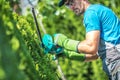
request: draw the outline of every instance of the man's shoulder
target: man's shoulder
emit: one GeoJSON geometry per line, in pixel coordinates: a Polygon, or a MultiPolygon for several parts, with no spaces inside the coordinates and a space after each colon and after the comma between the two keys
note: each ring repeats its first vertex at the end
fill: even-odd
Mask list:
{"type": "Polygon", "coordinates": [[[89,10],[97,10],[102,8],[106,8],[107,7],[101,4],[91,4],[88,9],[89,10]]]}
{"type": "Polygon", "coordinates": [[[84,16],[90,14],[99,14],[103,12],[111,10],[109,8],[101,4],[91,4],[86,10],[84,14],[84,16]]]}

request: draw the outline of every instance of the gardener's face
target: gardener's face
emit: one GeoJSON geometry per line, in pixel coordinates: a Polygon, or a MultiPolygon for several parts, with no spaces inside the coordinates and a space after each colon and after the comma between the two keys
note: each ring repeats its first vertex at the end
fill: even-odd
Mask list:
{"type": "Polygon", "coordinates": [[[73,11],[75,11],[73,12],[77,15],[81,15],[80,14],[84,13],[84,7],[83,0],[67,0],[67,2],[65,2],[65,5],[73,11]]]}

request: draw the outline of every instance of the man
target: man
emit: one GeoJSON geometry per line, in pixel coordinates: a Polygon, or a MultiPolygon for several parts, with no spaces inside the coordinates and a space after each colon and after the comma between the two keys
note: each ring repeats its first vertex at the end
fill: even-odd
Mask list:
{"type": "MultiPolygon", "coordinates": [[[[74,40],[73,40],[66,37],[65,35],[61,34],[55,34],[54,37],[54,41],[55,45],[57,45],[63,48],[64,49],[63,52],[55,52],[58,53],[63,53],[69,57],[75,60],[77,57],[77,60],[84,61],[89,61],[97,59],[99,57],[101,58],[103,65],[103,69],[107,74],[110,80],[120,80],[120,21],[116,16],[112,10],[102,5],[98,4],[93,4],[95,5],[90,4],[88,0],[60,0],[59,4],[60,8],[63,4],[64,5],[71,9],[76,15],[80,15],[83,14],[84,16],[84,20],[83,20],[86,30],[86,36],[85,40],[81,41],[82,42],[74,40]]],[[[51,48],[52,48],[51,50],[53,49],[53,45],[51,48]]],[[[56,49],[54,48],[54,50],[58,50],[56,49]]],[[[58,49],[60,50],[59,47],[58,49]]]]}

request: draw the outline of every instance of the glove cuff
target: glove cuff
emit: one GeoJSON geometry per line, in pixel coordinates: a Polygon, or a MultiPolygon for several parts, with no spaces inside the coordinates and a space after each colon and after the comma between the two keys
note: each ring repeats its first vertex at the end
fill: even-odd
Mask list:
{"type": "Polygon", "coordinates": [[[85,61],[85,57],[86,58],[84,53],[79,53],[72,51],[71,51],[64,49],[63,53],[64,52],[63,54],[68,58],[72,60],[83,61],[85,61]]]}
{"type": "Polygon", "coordinates": [[[59,46],[63,47],[63,43],[67,38],[68,37],[62,34],[54,34],[54,43],[59,45],[59,46]]]}
{"type": "Polygon", "coordinates": [[[64,48],[70,50],[77,52],[78,52],[78,43],[79,45],[80,41],[78,41],[70,39],[66,39],[63,44],[64,48]]]}
{"type": "Polygon", "coordinates": [[[73,39],[68,39],[67,36],[66,36],[62,34],[54,34],[54,43],[66,49],[71,50],[77,52],[78,52],[78,45],[80,41],[72,40],[73,39]]]}

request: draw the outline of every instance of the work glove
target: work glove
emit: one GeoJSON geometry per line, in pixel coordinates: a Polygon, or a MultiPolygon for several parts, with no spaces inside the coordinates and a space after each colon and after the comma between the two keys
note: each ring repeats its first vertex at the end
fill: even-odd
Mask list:
{"type": "Polygon", "coordinates": [[[67,38],[68,37],[63,34],[54,34],[54,43],[57,44],[62,47],[66,49],[78,52],[78,45],[80,41],[78,41],[67,38]]]}
{"type": "Polygon", "coordinates": [[[53,60],[55,60],[60,57],[65,57],[71,60],[80,61],[85,61],[85,57],[86,59],[85,54],[81,53],[78,53],[74,51],[66,50],[68,49],[63,49],[63,52],[60,54],[56,54],[58,55],[53,56],[53,60]]]}
{"type": "Polygon", "coordinates": [[[71,60],[81,61],[85,61],[85,57],[86,58],[84,53],[78,53],[74,51],[69,51],[71,50],[64,49],[63,51],[63,55],[66,55],[64,56],[71,60]]]}
{"type": "Polygon", "coordinates": [[[42,45],[43,43],[42,47],[44,50],[45,55],[46,54],[49,53],[53,54],[51,53],[55,54],[53,53],[58,54],[60,54],[63,50],[63,48],[54,43],[51,35],[47,34],[44,34],[43,38],[42,36],[42,45]]]}

